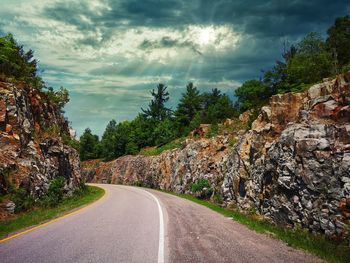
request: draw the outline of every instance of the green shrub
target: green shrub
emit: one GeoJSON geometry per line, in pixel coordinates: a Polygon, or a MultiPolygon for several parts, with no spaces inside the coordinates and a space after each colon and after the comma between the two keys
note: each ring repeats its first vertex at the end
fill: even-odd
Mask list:
{"type": "Polygon", "coordinates": [[[217,204],[222,204],[223,202],[223,198],[220,193],[221,192],[217,192],[213,195],[213,199],[212,201],[217,204]]]}
{"type": "Polygon", "coordinates": [[[52,87],[48,87],[46,93],[50,102],[58,106],[58,107],[61,111],[65,105],[69,102],[69,94],[68,90],[62,87],[60,87],[60,89],[55,91],[52,87]]]}
{"type": "Polygon", "coordinates": [[[43,206],[48,207],[52,207],[58,205],[59,202],[63,199],[64,191],[64,178],[62,177],[58,177],[54,179],[50,182],[50,183],[47,195],[46,196],[42,198],[41,203],[43,206]]]}
{"type": "Polygon", "coordinates": [[[88,192],[88,188],[86,184],[85,183],[85,179],[82,179],[80,182],[79,186],[73,193],[73,197],[76,196],[78,197],[83,196],[88,192]]]}
{"type": "Polygon", "coordinates": [[[84,190],[84,191],[87,190],[87,187],[85,178],[82,178],[79,184],[79,189],[84,190]]]}
{"type": "Polygon", "coordinates": [[[229,141],[229,145],[232,147],[236,145],[238,141],[239,140],[235,137],[231,138],[229,141]]]}
{"type": "Polygon", "coordinates": [[[15,208],[15,212],[18,212],[25,211],[33,207],[35,203],[35,202],[34,198],[30,196],[24,188],[19,188],[12,191],[10,195],[10,199],[14,202],[16,206],[15,208]]]}
{"type": "Polygon", "coordinates": [[[208,132],[206,135],[206,138],[210,138],[215,136],[217,135],[219,131],[219,127],[218,124],[213,124],[211,125],[210,126],[208,132]]]}
{"type": "Polygon", "coordinates": [[[0,187],[0,196],[2,196],[6,195],[10,192],[13,187],[12,178],[12,174],[16,171],[15,169],[10,167],[2,171],[2,173],[0,173],[0,185],[2,185],[2,187],[0,187]]]}
{"type": "Polygon", "coordinates": [[[72,139],[70,135],[65,133],[65,134],[62,135],[62,138],[63,144],[67,145],[75,149],[79,152],[80,150],[80,145],[79,141],[78,141],[74,139],[72,139]]]}
{"type": "Polygon", "coordinates": [[[49,128],[45,129],[43,133],[44,133],[44,138],[56,138],[60,137],[61,133],[61,128],[56,124],[52,125],[49,128]]]}
{"type": "Polygon", "coordinates": [[[348,64],[343,66],[341,71],[343,72],[341,73],[345,73],[350,71],[350,63],[348,64]]]}
{"type": "Polygon", "coordinates": [[[192,192],[199,192],[203,190],[205,188],[210,188],[211,186],[208,180],[206,179],[199,179],[197,182],[192,184],[191,187],[192,192]]]}

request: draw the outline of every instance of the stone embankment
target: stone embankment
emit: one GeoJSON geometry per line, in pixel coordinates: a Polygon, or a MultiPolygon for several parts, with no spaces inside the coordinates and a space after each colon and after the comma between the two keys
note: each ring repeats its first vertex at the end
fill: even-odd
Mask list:
{"type": "MultiPolygon", "coordinates": [[[[60,176],[65,177],[65,193],[69,195],[80,185],[81,177],[79,156],[77,151],[63,143],[62,136],[69,136],[69,126],[58,106],[51,102],[47,94],[30,87],[23,83],[13,84],[5,82],[0,82],[0,195],[6,195],[13,189],[21,188],[25,189],[27,195],[38,198],[47,192],[51,180],[60,176]]],[[[6,217],[6,211],[13,212],[15,204],[6,199],[0,203],[0,214],[6,217]]]]}
{"type": "MultiPolygon", "coordinates": [[[[279,225],[306,228],[315,233],[323,233],[330,237],[348,237],[350,214],[350,72],[313,86],[307,91],[300,93],[289,93],[272,96],[269,105],[262,108],[260,114],[249,131],[241,130],[233,134],[228,133],[212,138],[188,139],[181,148],[167,151],[157,156],[125,156],[107,163],[95,161],[85,163],[84,175],[89,181],[122,184],[142,185],[182,193],[188,193],[199,196],[204,196],[209,193],[213,199],[222,201],[224,205],[236,207],[243,211],[254,211],[279,225]],[[208,180],[210,188],[204,186],[201,193],[193,192],[192,185],[197,183],[202,179],[208,180]]],[[[245,114],[241,119],[247,119],[245,114]]]]}

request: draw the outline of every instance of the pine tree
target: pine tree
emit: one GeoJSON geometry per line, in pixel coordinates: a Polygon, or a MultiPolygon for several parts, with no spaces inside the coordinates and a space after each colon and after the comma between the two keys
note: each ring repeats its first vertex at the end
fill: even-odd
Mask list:
{"type": "Polygon", "coordinates": [[[195,87],[194,87],[193,83],[189,83],[186,87],[186,93],[182,94],[182,98],[181,98],[176,111],[175,116],[178,122],[181,126],[188,126],[196,115],[197,111],[201,110],[202,99],[200,94],[197,88],[195,87]]]}
{"type": "Polygon", "coordinates": [[[157,121],[161,121],[165,119],[171,115],[171,110],[166,107],[165,104],[169,99],[169,93],[166,91],[167,87],[163,84],[158,84],[156,92],[154,89],[150,92],[153,98],[149,104],[148,109],[144,110],[142,107],[141,109],[146,117],[157,121]]]}

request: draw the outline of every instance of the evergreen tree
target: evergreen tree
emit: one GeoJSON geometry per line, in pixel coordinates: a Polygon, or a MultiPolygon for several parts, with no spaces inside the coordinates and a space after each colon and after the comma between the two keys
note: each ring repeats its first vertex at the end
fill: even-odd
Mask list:
{"type": "Polygon", "coordinates": [[[182,94],[182,98],[181,98],[176,110],[175,115],[176,119],[180,126],[185,127],[189,125],[194,117],[195,117],[197,111],[201,110],[202,98],[197,88],[195,87],[194,87],[193,83],[189,83],[186,87],[186,93],[182,94]]]}
{"type": "Polygon", "coordinates": [[[170,109],[166,108],[165,104],[169,99],[169,93],[166,91],[167,87],[163,84],[158,84],[156,92],[154,89],[150,92],[153,98],[149,104],[149,106],[147,110],[142,109],[143,112],[146,117],[157,121],[161,121],[168,117],[171,113],[170,109]]]}

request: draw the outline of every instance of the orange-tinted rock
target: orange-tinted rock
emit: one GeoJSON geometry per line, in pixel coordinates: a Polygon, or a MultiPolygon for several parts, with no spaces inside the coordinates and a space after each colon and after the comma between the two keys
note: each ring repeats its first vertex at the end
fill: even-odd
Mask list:
{"type": "Polygon", "coordinates": [[[210,124],[201,124],[200,126],[193,131],[191,132],[190,137],[193,138],[204,138],[208,132],[210,127],[210,124]]]}
{"type": "Polygon", "coordinates": [[[13,132],[13,136],[12,134],[13,138],[15,138],[16,140],[20,140],[20,138],[18,134],[14,133],[13,132]]]}
{"type": "Polygon", "coordinates": [[[303,104],[303,99],[306,95],[303,93],[287,93],[285,94],[272,96],[270,100],[271,114],[270,119],[275,131],[280,132],[284,129],[287,124],[291,122],[297,122],[299,118],[300,110],[303,104]]]}
{"type": "MultiPolygon", "coordinates": [[[[68,127],[68,123],[60,112],[59,108],[48,99],[46,94],[28,86],[23,82],[15,84],[0,81],[0,185],[1,193],[8,193],[10,187],[22,187],[35,198],[40,197],[46,193],[50,182],[56,176],[61,176],[65,178],[65,194],[70,194],[80,185],[80,172],[79,157],[77,151],[70,147],[63,144],[58,134],[56,139],[51,138],[43,139],[42,132],[55,125],[60,127],[67,133],[69,132],[68,127]]],[[[3,212],[0,206],[0,215],[3,212]]]]}
{"type": "Polygon", "coordinates": [[[6,132],[9,133],[12,131],[12,126],[10,124],[6,124],[6,132]]]}
{"type": "Polygon", "coordinates": [[[0,131],[2,126],[3,128],[6,124],[5,125],[6,111],[6,104],[5,100],[4,100],[0,98],[0,131]]]}
{"type": "Polygon", "coordinates": [[[246,111],[241,114],[240,113],[239,120],[246,123],[246,121],[247,123],[249,119],[252,114],[253,113],[249,110],[247,111],[246,111]]]}
{"type": "Polygon", "coordinates": [[[346,220],[349,219],[350,219],[350,198],[342,198],[339,202],[339,209],[342,215],[346,220]]]}
{"type": "MultiPolygon", "coordinates": [[[[186,139],[183,149],[176,149],[164,152],[157,156],[125,156],[110,162],[102,162],[93,164],[84,171],[86,178],[94,182],[99,182],[141,185],[200,196],[200,194],[193,192],[191,186],[200,179],[207,179],[213,191],[222,198],[225,205],[237,207],[242,210],[255,210],[267,219],[283,226],[301,226],[315,233],[322,233],[330,237],[350,237],[345,224],[350,217],[350,122],[349,114],[350,95],[350,73],[312,86],[308,92],[280,94],[272,97],[269,105],[262,108],[258,118],[252,123],[252,129],[243,133],[233,133],[208,139],[202,138],[198,140],[186,139]],[[228,141],[233,137],[237,139],[233,146],[228,141]]],[[[240,119],[249,120],[249,114],[245,113],[240,119]]],[[[230,119],[224,125],[235,125],[230,119]]]]}

